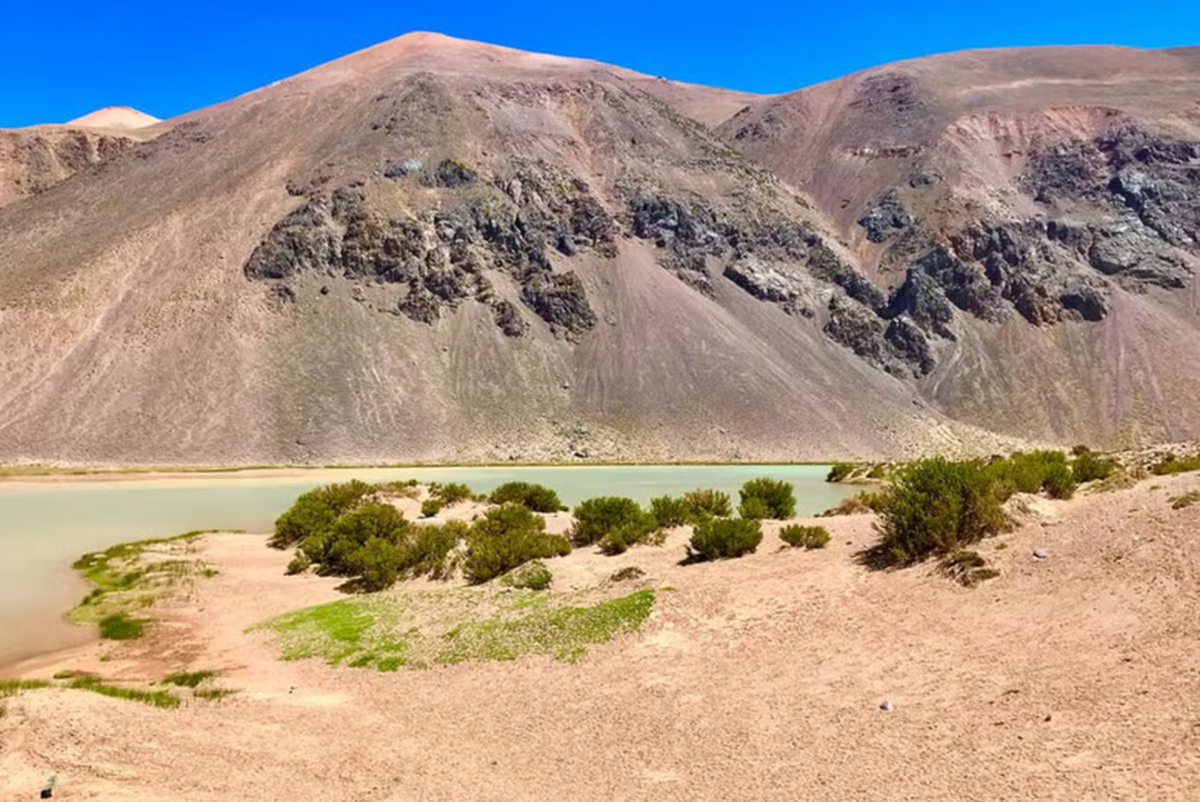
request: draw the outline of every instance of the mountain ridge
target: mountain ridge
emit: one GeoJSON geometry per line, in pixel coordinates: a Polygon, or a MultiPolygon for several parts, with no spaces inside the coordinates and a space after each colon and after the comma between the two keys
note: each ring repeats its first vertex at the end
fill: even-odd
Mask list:
{"type": "MultiPolygon", "coordinates": [[[[820,459],[947,450],[984,454],[1028,442],[1091,440],[1099,445],[1189,434],[1197,425],[1193,376],[1166,383],[1165,359],[1190,359],[1191,344],[1169,339],[1191,272],[1189,243],[1137,240],[1163,257],[1148,268],[1133,262],[1107,275],[1043,227],[1020,235],[1059,261],[1012,265],[999,285],[958,255],[965,229],[945,224],[980,196],[974,180],[940,176],[885,203],[879,194],[920,174],[896,132],[913,131],[926,149],[929,111],[950,103],[924,84],[860,92],[885,66],[780,96],[753,96],[666,81],[599,64],[420,34],[399,38],[162,124],[155,140],[0,211],[0,238],[11,258],[0,270],[1,369],[10,379],[0,394],[0,460],[145,463],[565,459],[820,459]],[[1093,356],[1106,339],[1125,353],[1158,353],[1142,374],[1161,394],[1157,400],[1129,387],[1120,364],[1093,356]],[[1074,363],[1073,385],[1057,390],[1026,371],[1022,350],[1050,364],[1074,363]],[[838,164],[848,159],[892,165],[865,184],[838,164]],[[826,183],[793,166],[798,150],[834,168],[826,183]],[[875,107],[843,131],[848,90],[875,107]],[[1091,371],[1102,389],[1083,409],[1072,394],[1091,371]],[[938,269],[912,266],[936,251],[938,269]],[[848,204],[831,187],[853,188],[848,204]]],[[[1028,207],[1024,179],[1006,177],[1012,196],[988,213],[1008,226],[1008,210],[1028,207]]],[[[1190,198],[1189,166],[1170,162],[1163,173],[1190,198]]],[[[933,173],[959,165],[936,151],[933,173]]],[[[1186,197],[1170,214],[1187,223],[1186,197]]]]}

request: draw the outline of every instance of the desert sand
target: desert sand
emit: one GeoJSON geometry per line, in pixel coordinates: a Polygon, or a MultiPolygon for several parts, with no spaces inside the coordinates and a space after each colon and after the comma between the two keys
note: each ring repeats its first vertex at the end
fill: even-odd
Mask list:
{"type": "MultiPolygon", "coordinates": [[[[1169,500],[1200,485],[1200,475],[1145,480],[1135,488],[1056,502],[1039,500],[1016,532],[986,541],[979,549],[1002,575],[975,589],[962,588],[927,566],[889,572],[868,571],[854,556],[873,540],[872,515],[824,519],[835,538],[823,552],[782,548],[773,523],[757,553],[736,561],[680,566],[686,531],[675,532],[662,547],[642,546],[615,558],[582,550],[551,562],[557,591],[589,587],[596,596],[617,596],[641,587],[660,588],[654,610],[640,630],[594,648],[576,665],[535,658],[386,673],[326,665],[322,660],[281,662],[271,634],[244,630],[275,613],[339,597],[334,579],[282,575],[288,555],[265,548],[263,535],[218,534],[198,542],[198,556],[221,572],[153,610],[159,622],[144,640],[94,645],[9,670],[45,678],[65,669],[88,670],[139,688],[179,668],[221,670],[220,684],[240,692],[215,703],[186,698],[180,709],[164,710],[75,690],[38,690],[11,697],[0,723],[0,797],[30,797],[51,773],[59,776],[58,798],[120,800],[510,800],[514,799],[1025,800],[1190,800],[1200,785],[1200,622],[1195,541],[1200,505],[1174,511],[1169,500]],[[613,583],[605,579],[628,564],[647,572],[640,581],[613,583]]],[[[421,581],[397,586],[400,595],[432,587],[421,581]]]]}

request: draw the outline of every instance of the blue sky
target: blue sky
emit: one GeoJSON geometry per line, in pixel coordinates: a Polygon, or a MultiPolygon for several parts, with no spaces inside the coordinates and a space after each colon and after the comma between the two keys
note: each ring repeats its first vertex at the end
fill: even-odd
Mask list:
{"type": "Polygon", "coordinates": [[[155,2],[84,3],[72,0],[54,3],[11,0],[0,14],[0,128],[65,120],[106,105],[130,105],[164,118],[209,105],[409,30],[429,30],[521,48],[596,59],[671,78],[761,92],[786,91],[887,61],[965,48],[1019,45],[1098,43],[1153,47],[1200,44],[1200,4],[1183,0],[1142,0],[1134,4],[1102,0],[1018,0],[1004,4],[871,0],[807,2],[680,2],[676,0],[536,1],[379,2],[375,0],[155,2]]]}

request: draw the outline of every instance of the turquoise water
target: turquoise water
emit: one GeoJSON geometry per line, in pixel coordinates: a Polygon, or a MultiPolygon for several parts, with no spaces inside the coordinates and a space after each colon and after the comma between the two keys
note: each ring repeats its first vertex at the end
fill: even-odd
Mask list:
{"type": "Polygon", "coordinates": [[[715,488],[729,492],[736,502],[738,488],[748,479],[766,475],[795,484],[799,515],[812,514],[834,505],[853,490],[823,482],[828,466],[613,466],[362,469],[312,470],[284,477],[253,473],[213,474],[173,478],[108,481],[0,482],[0,623],[0,663],[88,640],[89,631],[66,623],[62,616],[89,588],[69,567],[79,555],[120,542],[174,534],[197,529],[240,529],[253,532],[270,532],[274,518],[304,491],[321,484],[358,478],[368,482],[413,478],[419,481],[464,482],[477,492],[485,492],[506,481],[519,480],[545,484],[557,490],[565,505],[599,495],[626,495],[644,503],[657,494],[679,494],[695,488],[715,488]]]}

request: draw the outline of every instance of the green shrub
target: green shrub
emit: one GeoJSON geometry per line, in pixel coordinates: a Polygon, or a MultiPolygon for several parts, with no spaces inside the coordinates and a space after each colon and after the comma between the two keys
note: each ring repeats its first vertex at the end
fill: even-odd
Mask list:
{"type": "Polygon", "coordinates": [[[739,557],[755,551],[762,540],[761,526],[757,520],[738,518],[711,518],[696,525],[688,547],[689,555],[692,559],[710,560],[739,557]]]}
{"type": "Polygon", "coordinates": [[[621,534],[628,546],[651,533],[657,525],[654,518],[631,499],[622,497],[598,497],[583,501],[575,507],[572,514],[575,521],[571,534],[572,541],[577,545],[589,545],[597,543],[620,530],[626,530],[621,534]]]}
{"type": "Polygon", "coordinates": [[[740,492],[739,512],[743,518],[761,519],[766,518],[781,520],[794,517],[796,502],[793,486],[787,482],[763,477],[750,480],[743,485],[740,492]]]}
{"type": "Polygon", "coordinates": [[[1055,482],[1062,483],[1062,469],[1067,467],[1065,455],[1061,452],[1053,451],[1036,451],[1032,452],[1017,452],[1006,458],[996,459],[988,464],[987,470],[998,482],[996,490],[1004,501],[1014,493],[1034,494],[1044,489],[1049,475],[1053,472],[1057,474],[1055,482]]]}
{"type": "Polygon", "coordinates": [[[548,567],[540,560],[533,560],[504,575],[501,579],[501,583],[515,588],[539,591],[548,589],[552,581],[552,574],[548,567]]]}
{"type": "Polygon", "coordinates": [[[1051,463],[1047,467],[1043,483],[1044,488],[1050,498],[1059,499],[1070,499],[1074,494],[1077,484],[1071,468],[1065,463],[1051,463]]]}
{"type": "Polygon", "coordinates": [[[566,538],[545,533],[545,520],[520,504],[510,503],[490,510],[471,527],[468,536],[468,552],[464,562],[464,572],[471,583],[482,583],[507,572],[531,560],[565,555],[572,549],[566,538]]]}
{"type": "Polygon", "coordinates": [[[285,548],[294,545],[311,536],[321,534],[331,526],[339,516],[361,503],[364,498],[373,492],[373,486],[357,480],[344,483],[328,485],[302,494],[291,507],[276,520],[274,536],[267,542],[274,548],[285,548]]]}
{"type": "Polygon", "coordinates": [[[1120,467],[1119,462],[1114,459],[1105,457],[1097,453],[1085,450],[1077,455],[1072,463],[1072,471],[1076,481],[1080,484],[1107,479],[1120,467]]]}
{"type": "Polygon", "coordinates": [[[293,557],[289,562],[285,570],[286,575],[296,575],[306,571],[312,566],[312,559],[302,550],[297,550],[293,557]]]}
{"type": "Polygon", "coordinates": [[[519,503],[536,512],[551,513],[559,511],[562,507],[559,497],[555,491],[542,485],[515,481],[500,485],[489,495],[489,501],[494,504],[519,503]]]}
{"type": "Polygon", "coordinates": [[[729,495],[721,491],[710,489],[699,489],[683,494],[682,499],[688,509],[688,522],[697,523],[708,518],[717,517],[727,517],[733,514],[729,495]]]}
{"type": "Polygon", "coordinates": [[[809,550],[823,548],[829,543],[831,536],[826,527],[818,526],[787,525],[780,530],[780,537],[784,542],[793,547],[802,547],[809,550]]]}
{"type": "Polygon", "coordinates": [[[892,486],[883,492],[880,514],[881,547],[890,561],[904,563],[917,562],[934,553],[942,554],[954,552],[964,545],[1004,530],[1009,522],[1002,508],[1001,480],[986,466],[978,461],[951,462],[942,458],[931,458],[916,462],[900,470],[892,486]]]}
{"type": "Polygon", "coordinates": [[[941,563],[941,570],[946,574],[956,579],[966,587],[973,587],[984,581],[999,576],[999,571],[987,566],[986,559],[976,551],[966,550],[958,550],[946,556],[941,563]]]}
{"type": "Polygon", "coordinates": [[[431,578],[440,580],[451,578],[458,566],[457,555],[455,551],[459,543],[468,537],[469,525],[461,521],[449,521],[440,526],[421,526],[414,530],[411,545],[406,553],[402,569],[407,575],[415,577],[427,575],[431,578]]]}
{"type": "Polygon", "coordinates": [[[661,496],[650,499],[651,513],[659,527],[666,528],[681,526],[689,521],[690,511],[688,504],[683,498],[677,498],[670,496],[661,496]]]}
{"type": "Polygon", "coordinates": [[[366,542],[347,555],[342,565],[344,573],[358,578],[357,589],[368,592],[380,591],[392,586],[399,578],[405,555],[404,549],[396,540],[383,537],[370,537],[366,542]]]}
{"type": "Polygon", "coordinates": [[[1156,475],[1167,475],[1200,470],[1200,455],[1184,457],[1178,457],[1169,452],[1163,459],[1151,468],[1151,472],[1156,475]]]}
{"type": "Polygon", "coordinates": [[[204,682],[217,676],[217,672],[210,670],[202,670],[191,672],[181,671],[170,674],[163,678],[161,683],[183,687],[195,688],[204,682]]]}
{"type": "Polygon", "coordinates": [[[441,501],[443,505],[448,507],[473,498],[474,494],[470,487],[462,483],[432,483],[430,487],[431,494],[441,501]]]}
{"type": "Polygon", "coordinates": [[[148,622],[146,619],[132,618],[122,613],[117,613],[103,618],[99,622],[99,634],[102,639],[113,640],[129,640],[141,637],[148,622]]]}
{"type": "Polygon", "coordinates": [[[422,502],[420,510],[421,516],[426,518],[436,516],[442,510],[444,503],[441,499],[435,496],[429,498],[422,502]]]}
{"type": "Polygon", "coordinates": [[[826,477],[826,482],[835,483],[841,482],[850,477],[859,467],[856,463],[844,462],[839,462],[832,465],[826,477]]]}

